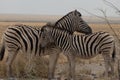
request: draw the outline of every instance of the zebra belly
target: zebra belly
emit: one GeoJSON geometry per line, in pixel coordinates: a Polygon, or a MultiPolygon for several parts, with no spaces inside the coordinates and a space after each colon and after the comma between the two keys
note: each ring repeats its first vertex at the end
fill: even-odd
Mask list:
{"type": "Polygon", "coordinates": [[[88,59],[96,57],[98,54],[93,54],[88,56],[84,55],[76,55],[76,57],[78,57],[82,59],[88,59]]]}
{"type": "Polygon", "coordinates": [[[95,45],[91,47],[89,44],[88,46],[85,42],[84,44],[80,43],[81,45],[78,46],[74,45],[73,47],[76,57],[79,57],[85,59],[89,59],[94,57],[98,55],[99,53],[98,49],[99,51],[99,47],[95,47],[95,45]]]}
{"type": "Polygon", "coordinates": [[[82,59],[88,59],[96,57],[99,53],[90,53],[92,54],[88,53],[90,54],[86,53],[81,54],[83,53],[77,53],[76,57],[78,57],[82,59]]]}

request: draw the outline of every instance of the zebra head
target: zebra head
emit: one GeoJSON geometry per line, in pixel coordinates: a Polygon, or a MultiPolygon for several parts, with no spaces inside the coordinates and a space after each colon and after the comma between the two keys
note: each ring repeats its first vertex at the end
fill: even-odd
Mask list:
{"type": "Polygon", "coordinates": [[[74,17],[73,21],[74,21],[73,25],[75,30],[76,31],[87,34],[91,34],[92,32],[92,30],[90,26],[82,19],[82,15],[79,11],[75,10],[72,12],[74,13],[74,17]]]}
{"type": "Polygon", "coordinates": [[[92,30],[88,24],[82,19],[82,15],[79,11],[75,10],[73,11],[72,11],[67,14],[60,19],[55,23],[55,27],[58,27],[68,31],[72,34],[76,31],[87,34],[91,34],[92,32],[92,30]]]}
{"type": "Polygon", "coordinates": [[[47,46],[49,44],[54,43],[54,41],[52,37],[51,38],[51,33],[50,32],[52,27],[50,25],[49,27],[46,25],[42,27],[41,30],[40,43],[41,47],[43,48],[47,46]]]}

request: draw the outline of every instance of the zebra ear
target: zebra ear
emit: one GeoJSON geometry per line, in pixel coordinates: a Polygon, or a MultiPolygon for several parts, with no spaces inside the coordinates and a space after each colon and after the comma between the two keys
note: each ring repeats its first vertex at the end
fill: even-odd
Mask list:
{"type": "Polygon", "coordinates": [[[46,27],[45,26],[44,31],[50,31],[50,27],[46,27]]]}
{"type": "Polygon", "coordinates": [[[78,16],[76,15],[82,16],[80,12],[76,10],[75,9],[74,13],[76,16],[78,16]]]}
{"type": "Polygon", "coordinates": [[[50,29],[49,25],[45,25],[41,28],[41,32],[49,31],[49,27],[50,29]]]}
{"type": "Polygon", "coordinates": [[[76,11],[75,9],[74,14],[77,15],[77,10],[76,11]]]}
{"type": "Polygon", "coordinates": [[[54,26],[56,24],[53,22],[49,22],[45,25],[50,26],[54,26]]]}
{"type": "Polygon", "coordinates": [[[77,9],[75,9],[75,12],[77,12],[77,9]]]}

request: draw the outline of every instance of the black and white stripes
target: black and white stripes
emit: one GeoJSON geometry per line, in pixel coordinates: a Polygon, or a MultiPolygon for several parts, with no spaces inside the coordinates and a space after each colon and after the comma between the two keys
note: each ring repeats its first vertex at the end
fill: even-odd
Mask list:
{"type": "MultiPolygon", "coordinates": [[[[0,60],[2,60],[4,55],[5,50],[8,50],[7,67],[7,72],[8,77],[11,77],[12,75],[12,71],[11,66],[19,50],[22,50],[24,54],[25,53],[31,53],[38,54],[42,55],[40,54],[42,47],[40,45],[40,39],[41,33],[41,29],[37,29],[33,27],[24,25],[16,25],[12,26],[8,28],[7,29],[4,33],[3,38],[3,40],[0,52],[0,60]]],[[[54,26],[53,27],[59,28],[63,30],[65,30],[69,32],[71,35],[74,31],[78,31],[86,34],[90,34],[92,33],[92,29],[88,26],[84,20],[82,20],[80,12],[79,12],[76,10],[70,12],[69,13],[56,22],[54,26]]],[[[48,77],[49,75],[50,77],[48,78],[52,78],[54,77],[54,73],[53,71],[55,70],[54,67],[56,63],[52,61],[57,60],[58,55],[55,55],[57,56],[53,58],[50,65],[50,70],[52,67],[52,70],[48,71],[49,73],[48,77]]],[[[60,49],[59,50],[60,52],[60,49]]]]}
{"type": "Polygon", "coordinates": [[[56,28],[53,28],[49,26],[44,26],[43,28],[42,26],[41,35],[41,39],[39,39],[43,42],[40,42],[42,47],[43,47],[49,43],[51,41],[55,42],[57,46],[58,46],[64,51],[70,51],[68,50],[72,48],[74,51],[75,52],[74,55],[80,56],[82,58],[90,58],[98,54],[101,54],[102,52],[109,53],[109,49],[110,50],[114,48],[114,37],[109,34],[110,33],[104,32],[98,32],[88,35],[78,35],[72,34],[74,35],[69,34],[69,32],[67,32],[67,31],[56,28]]]}
{"type": "Polygon", "coordinates": [[[92,33],[92,29],[91,28],[82,18],[82,17],[81,13],[76,10],[75,10],[73,11],[72,11],[67,14],[57,21],[54,26],[55,27],[65,30],[71,33],[71,34],[76,31],[83,33],[88,34],[92,33]]]}
{"type": "Polygon", "coordinates": [[[114,37],[109,34],[110,33],[104,32],[99,32],[88,35],[81,35],[69,34],[69,32],[67,31],[56,28],[54,28],[49,26],[45,26],[43,27],[42,27],[41,31],[41,35],[40,42],[42,47],[43,47],[49,43],[51,42],[55,42],[56,45],[59,46],[64,53],[68,58],[70,66],[69,65],[70,69],[70,76],[69,74],[70,79],[76,80],[75,79],[75,71],[74,73],[75,69],[74,70],[75,66],[74,63],[75,65],[74,59],[75,57],[79,57],[84,59],[88,59],[94,57],[99,54],[103,54],[102,55],[105,61],[106,71],[106,76],[108,76],[109,69],[110,67],[111,71],[114,71],[113,65],[114,66],[112,63],[115,57],[116,56],[112,56],[115,55],[115,42],[114,37]]]}
{"type": "Polygon", "coordinates": [[[4,34],[4,38],[3,38],[6,43],[5,42],[6,47],[9,47],[7,49],[11,51],[12,50],[17,50],[21,49],[24,53],[29,52],[29,53],[33,53],[37,54],[40,53],[39,44],[39,39],[41,31],[40,30],[29,26],[23,25],[15,25],[17,26],[13,26],[8,28],[7,29],[4,34]]]}
{"type": "Polygon", "coordinates": [[[109,53],[109,52],[112,48],[113,50],[114,41],[114,37],[109,34],[110,33],[104,32],[96,32],[98,33],[94,33],[90,35],[73,35],[71,45],[72,43],[73,48],[75,51],[75,55],[80,56],[82,58],[90,58],[95,56],[99,54],[106,53],[110,54],[109,53]]]}

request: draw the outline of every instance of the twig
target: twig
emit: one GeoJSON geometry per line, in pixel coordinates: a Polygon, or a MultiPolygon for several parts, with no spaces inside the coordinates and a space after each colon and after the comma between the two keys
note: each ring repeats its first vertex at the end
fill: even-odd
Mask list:
{"type": "Polygon", "coordinates": [[[120,9],[119,9],[112,3],[106,0],[103,0],[105,4],[116,10],[116,13],[119,13],[120,16],[120,9]]]}

